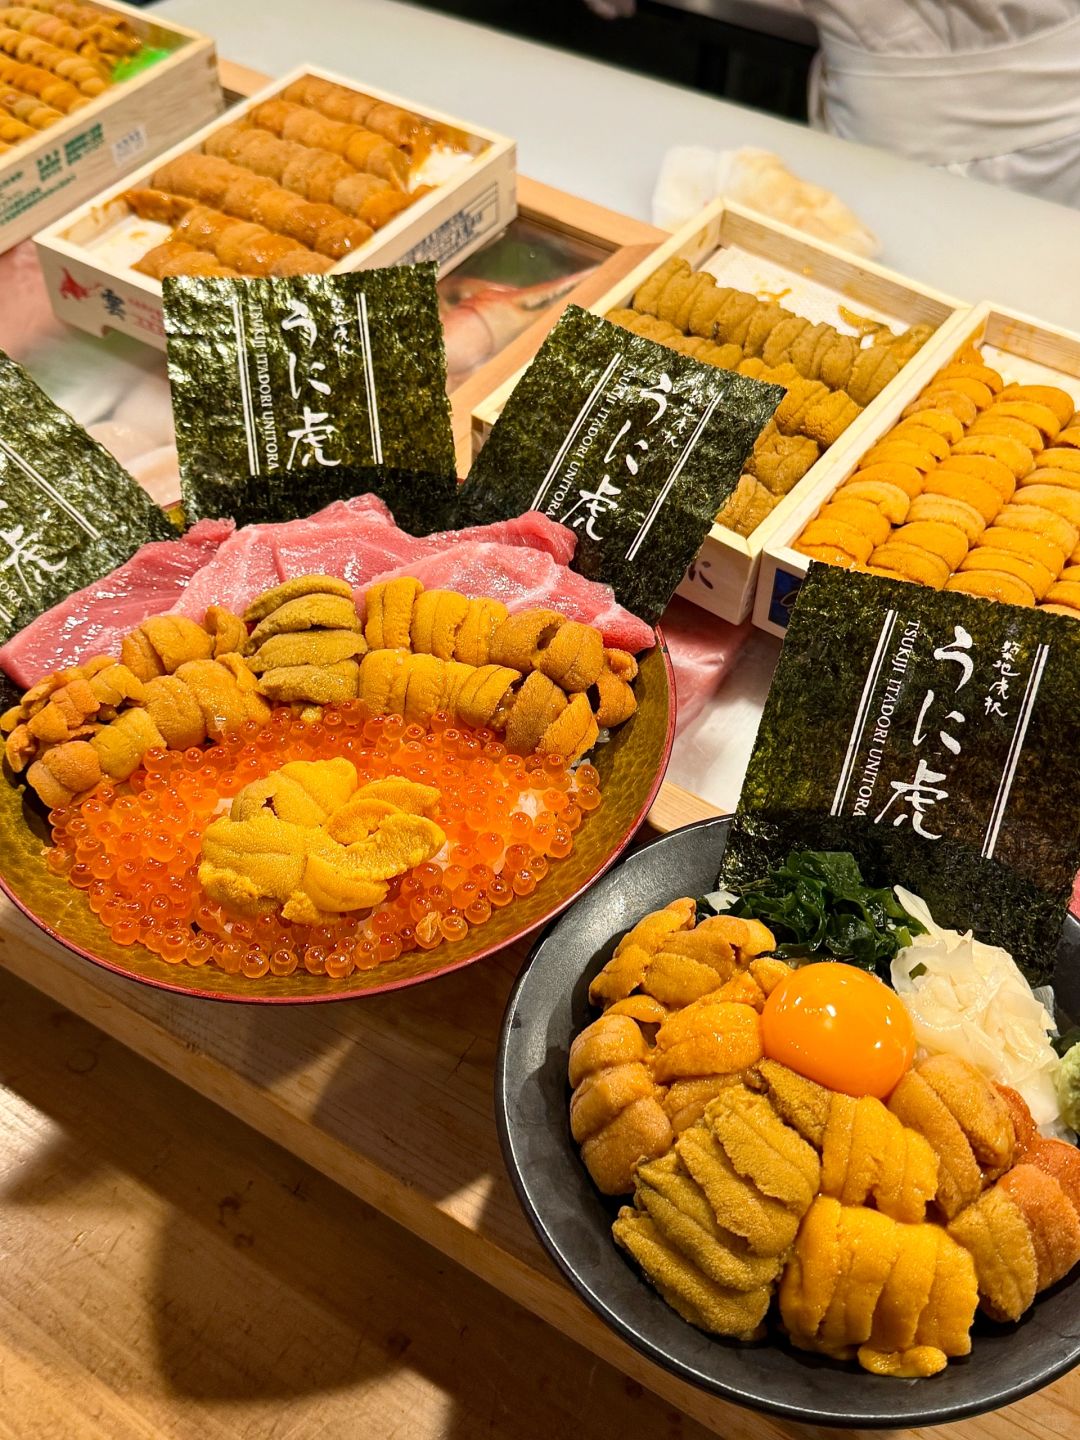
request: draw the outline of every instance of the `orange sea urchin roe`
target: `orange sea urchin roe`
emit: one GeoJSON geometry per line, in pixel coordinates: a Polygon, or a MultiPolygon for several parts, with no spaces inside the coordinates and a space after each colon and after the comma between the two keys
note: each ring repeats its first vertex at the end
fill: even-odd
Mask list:
{"type": "Polygon", "coordinates": [[[549,862],[569,855],[581,818],[600,804],[599,774],[588,762],[571,771],[561,757],[510,755],[495,732],[455,726],[437,713],[426,728],[395,716],[373,717],[359,701],[325,710],[319,723],[305,723],[286,708],[276,709],[265,728],[250,724],[205,748],[151,752],[125,785],[100,784],[82,803],[50,812],[54,846],[45,852],[46,867],[86,893],[89,905],[119,945],[143,944],[168,964],[207,965],[250,979],[287,976],[297,971],[337,979],[396,960],[403,953],[461,939],[517,896],[530,894],[548,873],[549,862]],[[351,760],[361,784],[394,775],[439,788],[441,798],[434,818],[448,836],[445,853],[391,881],[387,900],[374,911],[348,915],[329,927],[307,927],[270,916],[255,921],[231,916],[203,895],[197,877],[202,831],[244,786],[292,760],[329,759],[337,755],[351,760]]]}

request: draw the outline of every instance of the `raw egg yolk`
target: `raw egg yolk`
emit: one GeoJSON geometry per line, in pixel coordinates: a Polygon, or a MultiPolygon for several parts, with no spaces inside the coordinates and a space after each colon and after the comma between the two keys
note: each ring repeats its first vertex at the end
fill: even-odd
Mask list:
{"type": "Polygon", "coordinates": [[[866,1095],[885,1099],[910,1067],[916,1050],[913,1023],[901,999],[884,982],[857,967],[837,962],[817,962],[796,969],[771,991],[762,1014],[763,1050],[768,1057],[833,1090],[858,1097],[866,1095]]]}

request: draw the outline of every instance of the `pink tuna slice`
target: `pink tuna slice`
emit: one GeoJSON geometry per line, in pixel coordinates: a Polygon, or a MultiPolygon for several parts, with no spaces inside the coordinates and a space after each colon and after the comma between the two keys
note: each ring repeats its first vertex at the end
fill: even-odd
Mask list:
{"type": "Polygon", "coordinates": [[[384,566],[388,559],[396,562],[400,549],[399,539],[416,543],[396,526],[385,504],[373,494],[333,503],[310,517],[287,522],[249,525],[236,532],[221,548],[171,610],[201,621],[207,607],[214,603],[241,614],[253,598],[287,579],[306,574],[330,574],[348,578],[346,568],[363,569],[364,560],[384,566]]]}
{"type": "Polygon", "coordinates": [[[200,572],[234,530],[233,521],[201,520],[180,539],[144,544],[129,560],[108,575],[66,598],[31,622],[0,649],[0,666],[24,689],[55,670],[67,668],[94,654],[118,654],[122,637],[148,616],[167,611],[196,574],[200,572]]]}
{"type": "Polygon", "coordinates": [[[535,511],[509,521],[416,537],[398,527],[384,502],[371,494],[332,503],[313,516],[277,524],[251,525],[235,533],[172,609],[200,620],[208,604],[217,603],[240,614],[257,595],[281,581],[306,574],[327,574],[345,579],[358,590],[363,590],[375,577],[390,568],[407,567],[451,549],[479,541],[495,543],[524,552],[536,551],[564,564],[572,558],[577,538],[567,529],[535,511]]]}
{"type": "Polygon", "coordinates": [[[181,614],[201,622],[208,607],[215,604],[233,611],[242,611],[252,597],[281,583],[271,546],[264,532],[273,526],[249,526],[233,533],[207,561],[182,594],[175,596],[168,613],[181,614]]]}
{"type": "Polygon", "coordinates": [[[606,645],[636,653],[653,645],[655,637],[650,627],[616,602],[612,588],[592,581],[558,564],[550,555],[525,548],[473,541],[454,545],[437,554],[388,571],[373,578],[383,581],[411,574],[427,588],[452,588],[472,598],[491,597],[502,601],[512,613],[534,607],[549,607],[572,619],[597,626],[603,632],[606,645]]]}
{"type": "Polygon", "coordinates": [[[69,666],[92,654],[118,653],[121,637],[149,615],[168,612],[202,620],[210,604],[241,614],[254,597],[289,578],[316,573],[338,575],[360,590],[389,573],[413,573],[431,587],[446,584],[471,595],[497,594],[514,610],[545,603],[570,616],[600,625],[609,644],[636,651],[653,644],[652,630],[615,603],[612,591],[566,570],[577,541],[572,531],[537,512],[483,526],[414,537],[398,527],[384,501],[370,494],[332,503],[311,517],[275,524],[250,525],[234,532],[232,522],[202,521],[180,540],[144,546],[126,565],[50,610],[0,649],[0,663],[18,684],[27,686],[52,670],[69,666]]]}
{"type": "Polygon", "coordinates": [[[432,542],[438,542],[439,550],[450,544],[463,544],[475,541],[499,543],[548,552],[560,565],[569,565],[575,555],[577,538],[572,530],[537,511],[529,511],[514,519],[449,531],[437,532],[425,538],[432,542]]]}

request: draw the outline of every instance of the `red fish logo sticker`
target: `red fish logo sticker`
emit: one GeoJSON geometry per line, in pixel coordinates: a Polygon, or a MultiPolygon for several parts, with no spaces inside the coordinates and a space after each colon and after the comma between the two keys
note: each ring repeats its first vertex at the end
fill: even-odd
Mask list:
{"type": "Polygon", "coordinates": [[[62,298],[82,301],[91,297],[100,286],[88,287],[79,282],[73,277],[68,269],[64,267],[62,281],[58,291],[62,298]]]}

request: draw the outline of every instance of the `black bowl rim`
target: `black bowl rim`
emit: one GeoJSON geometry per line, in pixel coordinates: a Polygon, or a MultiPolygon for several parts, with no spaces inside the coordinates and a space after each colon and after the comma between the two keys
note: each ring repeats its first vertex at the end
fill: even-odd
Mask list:
{"type": "MultiPolygon", "coordinates": [[[[892,1429],[946,1424],[997,1410],[1017,1402],[1054,1382],[1080,1363],[1080,1337],[1069,1353],[1020,1382],[1006,1386],[999,1392],[957,1403],[910,1406],[913,1382],[894,1382],[894,1408],[859,1414],[798,1406],[711,1376],[676,1358],[638,1332],[589,1285],[567,1260],[536,1207],[516,1159],[508,1109],[507,1054],[521,996],[529,984],[530,974],[543,949],[564,924],[571,923],[577,901],[547,926],[532,948],[508,998],[500,1034],[494,1074],[494,1102],[496,1127],[504,1164],[518,1201],[547,1254],[574,1290],[604,1323],[641,1355],[688,1384],[731,1403],[805,1425],[841,1428],[892,1429]]],[[[699,820],[657,837],[621,857],[581,900],[587,900],[605,885],[614,884],[625,865],[649,864],[651,853],[663,846],[680,843],[688,834],[718,830],[726,836],[732,815],[718,815],[699,820]]],[[[1066,919],[1066,932],[1071,928],[1080,936],[1080,923],[1070,914],[1066,919]]],[[[883,1400],[890,1394],[889,1382],[878,1380],[883,1400]]],[[[1075,1270],[1067,1283],[1080,1278],[1080,1270],[1075,1270]]]]}

